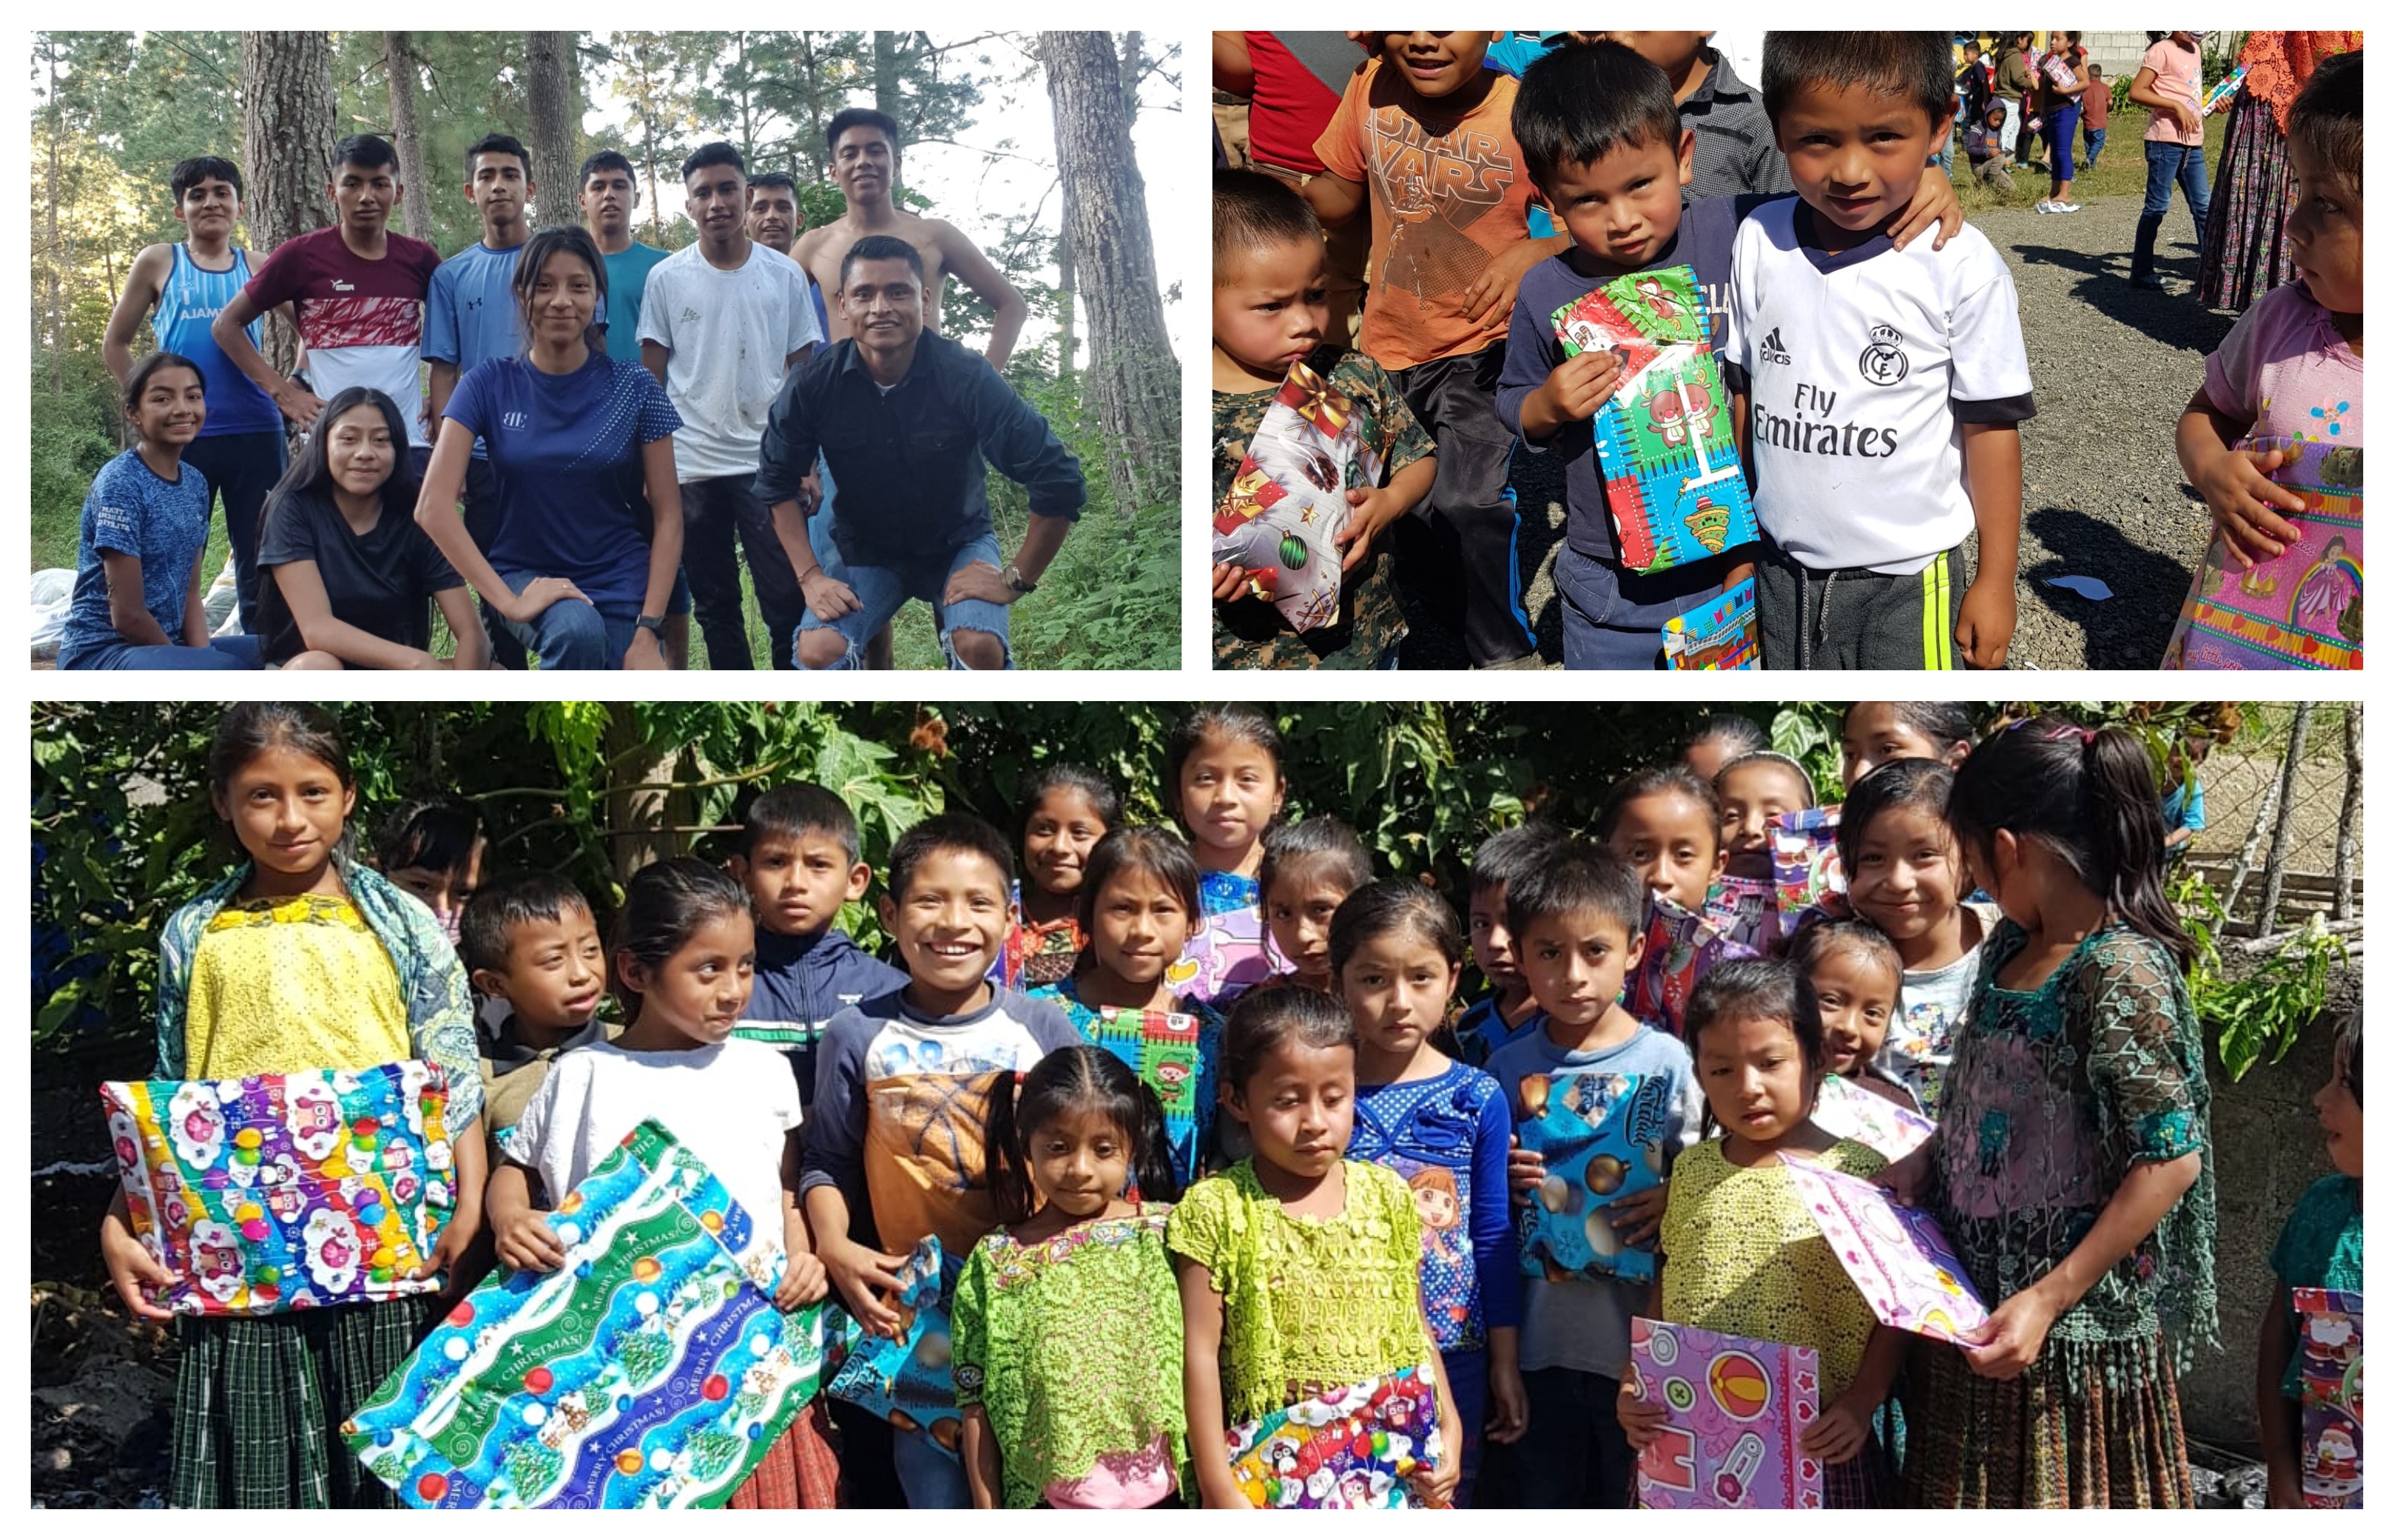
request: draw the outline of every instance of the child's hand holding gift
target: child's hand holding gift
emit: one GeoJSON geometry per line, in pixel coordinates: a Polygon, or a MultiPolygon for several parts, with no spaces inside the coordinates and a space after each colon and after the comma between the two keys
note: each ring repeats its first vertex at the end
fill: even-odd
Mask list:
{"type": "Polygon", "coordinates": [[[2231,556],[2245,569],[2274,559],[2300,536],[2300,532],[2279,514],[2305,512],[2304,499],[2297,492],[2270,480],[2269,473],[2282,467],[2287,459],[2282,452],[2222,449],[2193,460],[2189,478],[2215,517],[2216,533],[2231,556]]]}
{"type": "MultiPolygon", "coordinates": [[[[1341,572],[1351,572],[1368,554],[1371,542],[1376,534],[1428,494],[1435,476],[1436,456],[1425,456],[1394,474],[1382,488],[1353,488],[1345,493],[1352,509],[1347,527],[1334,539],[1342,551],[1341,572]]],[[[1218,593],[1221,575],[1218,568],[1216,574],[1218,593]]]]}
{"type": "Polygon", "coordinates": [[[1668,1409],[1661,1403],[1645,1401],[1637,1392],[1634,1379],[1625,1376],[1621,1382],[1616,1409],[1617,1419],[1630,1447],[1641,1452],[1652,1443],[1667,1422],[1668,1409]]]}
{"type": "Polygon", "coordinates": [[[1546,383],[1524,400],[1521,407],[1523,434],[1535,440],[1548,437],[1568,422],[1589,420],[1615,392],[1621,381],[1621,359],[1609,348],[1595,348],[1569,357],[1550,373],[1546,383]]]}

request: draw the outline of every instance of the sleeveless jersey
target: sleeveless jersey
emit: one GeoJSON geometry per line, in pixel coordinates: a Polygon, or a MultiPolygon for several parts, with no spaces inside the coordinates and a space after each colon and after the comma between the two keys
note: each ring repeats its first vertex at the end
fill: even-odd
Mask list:
{"type": "MultiPolygon", "coordinates": [[[[192,261],[185,243],[174,244],[174,267],[159,296],[151,324],[161,349],[191,359],[201,370],[205,388],[207,413],[201,438],[280,430],[283,422],[270,397],[230,361],[209,335],[214,319],[252,277],[245,251],[232,249],[233,267],[224,271],[209,271],[192,261]]],[[[262,347],[262,322],[253,322],[246,330],[253,345],[262,347]]]]}

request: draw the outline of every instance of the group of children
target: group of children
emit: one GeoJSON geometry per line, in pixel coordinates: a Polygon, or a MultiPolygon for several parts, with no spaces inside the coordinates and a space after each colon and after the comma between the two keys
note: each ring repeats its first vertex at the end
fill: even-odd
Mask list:
{"type": "MultiPolygon", "coordinates": [[[[1375,33],[1316,151],[1325,170],[1307,178],[1217,170],[1214,204],[1214,487],[1230,498],[1277,392],[1299,362],[1330,388],[1371,481],[1343,474],[1349,514],[1336,543],[1344,583],[1332,621],[1297,630],[1270,601],[1271,573],[1217,560],[1212,571],[1216,667],[1394,667],[1407,626],[1386,534],[1401,514],[1423,512],[1453,541],[1452,579],[1414,597],[1461,610],[1460,631],[1474,667],[1530,663],[1537,641],[1525,609],[1512,456],[1560,455],[1567,523],[1553,571],[1567,667],[1652,668],[1665,664],[1665,627],[1717,627],[1752,577],[1751,637],[1765,667],[1999,668],[2017,625],[2021,427],[2035,412],[2014,282],[2001,254],[1961,218],[1943,160],[1955,111],[1952,39],[1943,33],[1770,33],[1759,91],[1787,183],[1689,201],[1681,189],[1719,183],[1736,145],[1686,108],[1690,61],[1710,55],[1700,33],[1642,33],[1541,46],[1517,77],[1488,63],[1492,33],[1375,33]],[[1759,536],[1655,570],[1653,550],[1622,533],[1642,513],[1630,470],[1599,459],[1593,421],[1623,387],[1624,349],[1568,347],[1558,329],[1562,309],[1624,275],[1692,270],[1759,536]],[[1370,207],[1372,285],[1353,349],[1327,313],[1322,234],[1370,207]],[[1532,233],[1541,204],[1558,233],[1532,233]]],[[[2355,440],[2360,402],[2360,78],[2357,54],[2324,65],[2291,117],[2301,201],[2287,223],[2302,282],[2256,307],[2215,359],[2179,431],[2180,455],[2216,520],[2219,570],[2282,555],[2309,499],[2268,479],[2292,457],[2233,448],[2248,431],[2355,440]]],[[[1681,445],[1712,403],[1684,401],[1655,429],[1681,445]]]]}
{"type": "MultiPolygon", "coordinates": [[[[875,885],[848,808],[818,785],[776,786],[746,809],[728,862],[661,860],[628,882],[611,942],[574,888],[542,875],[484,879],[484,846],[460,804],[412,807],[376,841],[384,874],[350,853],[355,782],[337,732],[312,707],[243,704],[227,711],[207,767],[212,798],[245,863],[172,918],[161,950],[158,1074],[198,1079],[426,1059],[448,1073],[458,1202],[422,1274],[447,1273],[447,1293],[249,1319],[181,1317],[172,1498],[179,1506],[307,1506],[389,1500],[348,1457],[335,1430],[484,1270],[558,1268],[566,1250],[546,1217],[642,1119],[661,1119],[784,1250],[774,1302],[789,1310],[831,1296],[870,1332],[899,1332],[898,1271],[927,1236],[941,1243],[958,1421],[952,1437],[816,1402],[771,1449],[738,1500],[745,1506],[1247,1507],[1236,1431],[1307,1399],[1397,1379],[1434,1404],[1438,1431],[1404,1479],[1419,1505],[1624,1506],[1664,1411],[1624,1387],[1632,1315],[1817,1349],[1823,1414],[1803,1438],[1834,1503],[1987,1507],[2192,1502],[2174,1375],[2214,1329],[2208,1093],[2183,974],[2189,943],[2162,895],[2160,801],[2138,741],[2037,717],[1978,744],[1959,708],[1861,702],[1844,717],[1846,908],[1707,971],[1666,1010],[1641,971],[1651,918],[1751,868],[1769,815],[1814,806],[1817,788],[1744,717],[1714,717],[1675,761],[1624,778],[1587,839],[1536,823],[1491,836],[1472,862],[1467,923],[1427,885],[1381,877],[1358,836],[1328,816],[1288,822],[1277,731],[1249,707],[1200,709],[1169,735],[1163,781],[1178,829],[1122,824],[1119,792],[1088,770],[1050,764],[1025,781],[1012,837],[963,814],[928,817],[895,842],[875,897],[897,967],[866,955],[836,924],[875,885]],[[1663,1257],[1652,1283],[1522,1266],[1521,1215],[1559,1183],[1516,1136],[1559,1073],[1648,1076],[1662,1087],[1664,1182],[1610,1204],[1611,1233],[1663,1257]],[[1879,1179],[1934,1211],[1995,1313],[1973,1347],[1912,1341],[1877,1323],[1797,1201],[1780,1151],[1879,1179]],[[1939,1119],[1940,1133],[1897,1162],[1814,1121],[1837,1085],[1939,1119]],[[1489,993],[1456,1014],[1467,962],[1489,993]]],[[[2272,1260],[2290,1286],[2359,1272],[2359,1040],[2351,1038],[2319,1104],[2346,1188],[2314,1190],[2272,1260]]],[[[121,1202],[102,1227],[101,1254],[128,1307],[149,1318],[169,1276],[129,1231],[121,1202]]],[[[2294,1460],[2286,1409],[2265,1406],[2274,1481],[2294,1460]]],[[[2262,1323],[2264,1369],[2279,1373],[2292,1336],[2281,1310],[2262,1323]]]]}

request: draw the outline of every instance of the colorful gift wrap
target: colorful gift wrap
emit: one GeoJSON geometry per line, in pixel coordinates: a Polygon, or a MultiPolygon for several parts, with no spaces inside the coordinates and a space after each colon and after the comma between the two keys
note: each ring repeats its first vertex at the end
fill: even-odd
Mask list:
{"type": "Polygon", "coordinates": [[[1391,1509],[1421,1507],[1406,1479],[1421,1467],[1434,1467],[1442,1456],[1435,1384],[1429,1368],[1418,1365],[1306,1401],[1228,1431],[1233,1479],[1251,1504],[1259,1508],[1391,1509]]]}
{"type": "Polygon", "coordinates": [[[1707,339],[1710,316],[1692,269],[1682,266],[1618,277],[1555,311],[1550,320],[1566,357],[1601,349],[1621,358],[1620,383],[1591,423],[1620,559],[1632,571],[1652,573],[1701,561],[1759,538],[1730,421],[1730,399],[1707,339]]]}
{"type": "Polygon", "coordinates": [[[1626,1246],[1620,1241],[1604,1205],[1663,1182],[1667,1124],[1672,1105],[1667,1077],[1588,1071],[1524,1075],[1516,1091],[1515,1127],[1520,1148],[1540,1153],[1547,1174],[1530,1202],[1514,1211],[1522,1272],[1548,1278],[1616,1276],[1630,1281],[1651,1280],[1656,1271],[1652,1246],[1626,1246]]]}
{"type": "Polygon", "coordinates": [[[2290,457],[2269,480],[2301,493],[2308,509],[2284,516],[2301,533],[2280,556],[2248,570],[2237,571],[2216,530],[2162,660],[2164,669],[2360,669],[2362,665],[2361,448],[2327,441],[2258,437],[2239,442],[2239,450],[2282,451],[2290,457]]]}
{"type": "Polygon", "coordinates": [[[566,1253],[555,1272],[503,1271],[480,1286],[433,1330],[407,1363],[345,1423],[342,1436],[369,1469],[413,1507],[721,1507],[819,1389],[827,1332],[837,1311],[824,1303],[784,1316],[769,1296],[784,1259],[779,1232],[754,1224],[708,1169],[657,1122],[638,1125],[547,1218],[566,1253]]]}
{"type": "Polygon", "coordinates": [[[1278,967],[1265,934],[1260,906],[1246,905],[1203,915],[1194,925],[1179,960],[1167,967],[1164,979],[1176,996],[1190,996],[1222,1008],[1246,990],[1272,977],[1278,967]]]}
{"type": "Polygon", "coordinates": [[[1631,1014],[1680,1037],[1686,1003],[1698,979],[1720,962],[1755,956],[1755,951],[1727,938],[1706,916],[1691,913],[1657,893],[1651,900],[1645,946],[1639,965],[1630,979],[1626,1004],[1631,1014]]]}
{"type": "Polygon", "coordinates": [[[1974,1336],[1989,1319],[1988,1311],[1934,1218],[1924,1210],[1898,1204],[1888,1191],[1874,1182],[1832,1170],[1782,1152],[1780,1157],[1801,1198],[1848,1273],[1882,1324],[1938,1340],[1959,1343],[1974,1336]]]}
{"type": "Polygon", "coordinates": [[[2317,1508],[2361,1508],[2362,1357],[2361,1350],[2362,1296],[2358,1292],[2306,1287],[2292,1291],[2301,1333],[2297,1347],[2302,1391],[2302,1466],[2305,1506],[2317,1508]]]}
{"type": "Polygon", "coordinates": [[[1706,898],[1704,915],[1721,933],[1757,954],[1769,955],[1777,954],[1782,935],[1782,919],[1777,903],[1777,886],[1773,880],[1724,875],[1717,879],[1706,898]]]}
{"type": "MultiPolygon", "coordinates": [[[[1840,808],[1831,807],[1792,810],[1775,817],[1771,833],[1772,863],[1779,912],[1790,921],[1807,908],[1828,907],[1845,893],[1847,885],[1836,841],[1840,808]]],[[[1782,936],[1792,936],[1801,924],[1782,923],[1782,936]]]]}
{"type": "Polygon", "coordinates": [[[1893,1163],[1922,1146],[1935,1130],[1933,1122],[1921,1114],[1835,1073],[1823,1078],[1811,1120],[1833,1137],[1856,1139],[1893,1163]]]}
{"type": "Polygon", "coordinates": [[[1756,582],[1749,576],[1716,599],[1666,621],[1662,635],[1666,668],[1683,671],[1748,670],[1761,666],[1756,582]]]}
{"type": "Polygon", "coordinates": [[[454,1207],[454,1163],[445,1124],[447,1091],[443,1071],[424,1061],[217,1080],[104,1083],[100,1092],[132,1229],[146,1249],[180,1280],[155,1296],[158,1304],[178,1314],[243,1316],[362,1301],[383,1301],[438,1290],[441,1279],[409,1276],[431,1251],[454,1207]]]}
{"type": "Polygon", "coordinates": [[[1196,1179],[1198,1165],[1216,1114],[1217,1068],[1221,1053],[1219,1020],[1178,1012],[1089,1007],[1075,1020],[1085,1040],[1114,1054],[1154,1091],[1161,1105],[1173,1169],[1184,1187],[1196,1179]]]}
{"type": "Polygon", "coordinates": [[[1634,1316],[1630,1324],[1629,1394],[1669,1410],[1659,1437],[1638,1455],[1638,1482],[1640,1505],[1650,1509],[1742,1508],[1822,1508],[1822,1466],[1797,1447],[1802,1434],[1820,1415],[1819,1355],[1811,1349],[1749,1339],[1634,1316]]]}
{"type": "Polygon", "coordinates": [[[1356,403],[1300,361],[1293,366],[1251,439],[1249,450],[1215,517],[1211,560],[1246,569],[1250,592],[1274,604],[1294,629],[1302,632],[1337,623],[1342,578],[1342,555],[1335,543],[1352,517],[1348,491],[1377,487],[1384,468],[1356,403]]]}
{"type": "Polygon", "coordinates": [[[2239,64],[2234,71],[2216,84],[2206,96],[2201,109],[2203,116],[2217,112],[2231,100],[2243,84],[2249,69],[2248,65],[2239,64]]]}
{"type": "Polygon", "coordinates": [[[854,1318],[844,1317],[835,1350],[839,1360],[826,1393],[881,1417],[899,1430],[927,1431],[934,1444],[953,1456],[960,1454],[962,1418],[955,1402],[950,1319],[942,1281],[943,1252],[936,1236],[925,1236],[897,1272],[901,1286],[894,1302],[900,1320],[900,1334],[894,1338],[869,1334],[854,1318]]]}

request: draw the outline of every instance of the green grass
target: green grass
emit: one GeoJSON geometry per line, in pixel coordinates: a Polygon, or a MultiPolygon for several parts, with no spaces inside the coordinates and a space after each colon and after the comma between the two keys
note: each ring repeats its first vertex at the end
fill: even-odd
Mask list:
{"type": "MultiPolygon", "coordinates": [[[[2082,127],[2074,153],[2081,175],[2072,182],[2072,200],[2083,204],[2098,197],[2142,196],[2147,177],[2142,140],[2150,117],[2142,107],[2113,110],[2101,160],[2092,174],[2085,171],[2085,135],[2082,127]]],[[[1956,167],[1955,182],[1958,199],[1966,214],[1999,207],[2029,208],[2046,196],[2051,187],[2047,174],[2014,166],[2011,173],[2015,191],[2007,196],[1976,180],[1965,164],[1956,167]]],[[[2206,168],[2216,181],[2225,130],[2226,112],[2205,119],[2206,168]]],[[[2038,138],[2033,153],[2041,159],[2045,152],[2043,142],[2038,138]]]]}

